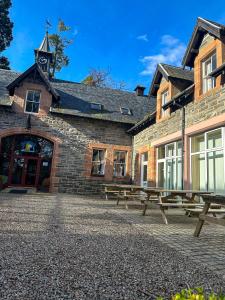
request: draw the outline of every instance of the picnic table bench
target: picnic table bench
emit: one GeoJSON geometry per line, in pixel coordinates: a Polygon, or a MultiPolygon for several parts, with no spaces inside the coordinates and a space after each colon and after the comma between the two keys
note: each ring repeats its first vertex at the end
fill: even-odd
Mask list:
{"type": "Polygon", "coordinates": [[[210,192],[206,192],[191,190],[174,190],[159,188],[145,188],[144,191],[148,196],[146,200],[144,201],[143,216],[145,215],[149,205],[149,199],[152,195],[156,195],[158,197],[158,201],[157,205],[159,206],[160,210],[163,220],[167,226],[168,222],[165,212],[165,210],[169,208],[169,207],[178,208],[203,208],[203,203],[197,202],[196,201],[196,196],[202,197],[202,195],[206,194],[210,194],[210,192]],[[177,197],[181,197],[178,200],[177,197]]]}
{"type": "Polygon", "coordinates": [[[223,195],[202,195],[202,197],[205,203],[204,206],[202,213],[199,216],[199,220],[196,226],[196,228],[194,234],[195,237],[199,237],[200,233],[205,221],[216,224],[220,225],[225,226],[225,219],[218,218],[215,216],[209,216],[208,214],[210,211],[210,207],[214,204],[221,205],[222,207],[225,206],[225,196],[223,195]]]}

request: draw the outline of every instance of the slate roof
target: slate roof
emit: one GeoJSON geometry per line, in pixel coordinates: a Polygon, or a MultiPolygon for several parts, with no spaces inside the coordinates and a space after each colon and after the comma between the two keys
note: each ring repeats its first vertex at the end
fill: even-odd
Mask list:
{"type": "Polygon", "coordinates": [[[9,96],[9,92],[6,87],[7,87],[7,85],[16,79],[16,78],[21,74],[10,70],[6,70],[0,69],[0,104],[3,105],[11,105],[10,97],[9,96]]]}
{"type": "MultiPolygon", "coordinates": [[[[51,112],[56,113],[65,114],[83,117],[98,119],[130,124],[134,124],[142,119],[148,113],[155,111],[155,99],[145,96],[136,96],[136,94],[130,92],[105,88],[94,87],[79,83],[55,79],[50,81],[51,85],[60,97],[59,103],[51,108],[51,112]],[[102,111],[91,110],[91,102],[102,104],[103,107],[102,111]],[[120,110],[120,107],[130,108],[132,115],[123,115],[120,110]]],[[[6,87],[21,74],[13,71],[4,70],[0,69],[0,105],[7,99],[9,101],[8,91],[7,91],[6,87]]]]}
{"type": "Polygon", "coordinates": [[[168,77],[176,78],[186,80],[193,82],[194,80],[194,72],[190,70],[184,69],[182,67],[172,66],[167,64],[161,63],[160,65],[163,67],[168,75],[168,77]]]}
{"type": "Polygon", "coordinates": [[[185,81],[189,84],[192,84],[194,81],[194,74],[192,70],[183,69],[182,67],[177,67],[162,63],[159,63],[154,74],[152,82],[150,87],[149,94],[149,95],[154,96],[156,96],[162,77],[164,77],[167,81],[172,78],[181,80],[185,81]]]}

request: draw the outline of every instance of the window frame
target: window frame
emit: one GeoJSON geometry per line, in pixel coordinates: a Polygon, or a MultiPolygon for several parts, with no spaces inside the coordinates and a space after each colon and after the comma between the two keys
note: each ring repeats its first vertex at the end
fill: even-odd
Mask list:
{"type": "MultiPolygon", "coordinates": [[[[224,177],[225,175],[225,140],[224,142],[225,134],[225,127],[219,127],[211,130],[199,133],[198,133],[195,135],[190,136],[189,150],[190,156],[189,155],[190,162],[189,160],[190,172],[190,183],[191,189],[193,185],[192,178],[192,156],[197,155],[204,155],[204,159],[205,171],[204,181],[205,191],[208,191],[208,166],[207,161],[208,153],[212,152],[221,151],[222,151],[224,159],[224,167],[223,165],[224,173],[224,177]],[[222,145],[218,147],[210,148],[212,149],[206,147],[208,147],[207,142],[207,136],[208,134],[213,132],[219,130],[220,128],[221,132],[222,145]],[[200,151],[194,152],[192,152],[192,138],[197,135],[202,135],[200,134],[204,135],[204,149],[200,151]]],[[[225,187],[225,181],[224,183],[224,189],[225,187]]]]}
{"type": "Polygon", "coordinates": [[[215,78],[211,77],[207,75],[203,75],[205,74],[206,67],[206,63],[210,61],[211,71],[210,69],[209,75],[214,69],[212,69],[212,64],[213,56],[215,56],[216,60],[216,65],[215,69],[217,67],[217,57],[216,48],[213,52],[201,61],[201,66],[202,88],[202,94],[204,94],[208,92],[216,87],[216,82],[215,78]],[[211,81],[211,88],[208,88],[208,83],[210,79],[211,81]]]}
{"type": "MultiPolygon", "coordinates": [[[[28,114],[32,114],[36,115],[38,114],[40,110],[41,96],[41,92],[40,90],[36,90],[28,89],[26,92],[26,96],[24,106],[24,113],[28,114]],[[29,92],[36,93],[34,92],[39,92],[39,99],[38,108],[38,112],[30,112],[26,110],[27,102],[34,103],[38,103],[34,101],[31,101],[27,99],[29,92]]],[[[33,107],[33,106],[32,104],[32,109],[33,107]]]]}
{"type": "Polygon", "coordinates": [[[100,148],[93,148],[92,150],[92,154],[91,169],[91,176],[96,177],[104,177],[105,175],[106,159],[106,149],[100,148]],[[94,163],[96,163],[96,164],[100,163],[100,165],[103,164],[103,174],[98,174],[92,173],[92,171],[94,163]],[[102,160],[94,161],[93,158],[94,152],[95,150],[99,151],[103,151],[104,155],[104,160],[102,160]]]}
{"type": "Polygon", "coordinates": [[[169,89],[164,90],[161,94],[161,118],[167,116],[168,114],[168,109],[164,110],[163,107],[169,100],[168,97],[169,99],[169,89]],[[165,94],[167,94],[167,97],[164,97],[165,94]]]}
{"type": "Polygon", "coordinates": [[[170,188],[166,185],[168,185],[167,178],[167,171],[168,167],[167,162],[170,161],[175,162],[175,172],[173,175],[173,179],[175,176],[176,180],[176,185],[175,189],[179,189],[178,188],[177,186],[181,183],[182,185],[182,182],[179,182],[178,177],[177,179],[178,171],[178,164],[180,160],[182,165],[182,153],[178,155],[178,144],[183,142],[179,139],[179,140],[174,141],[167,144],[161,145],[160,144],[157,148],[156,164],[156,187],[159,187],[159,177],[158,179],[159,173],[159,164],[162,163],[164,164],[164,170],[163,174],[165,182],[164,181],[165,186],[162,188],[170,188]],[[164,158],[162,158],[158,159],[159,155],[159,149],[160,147],[164,147],[165,149],[165,154],[164,158]],[[173,145],[173,154],[172,156],[168,156],[168,147],[170,146],[173,145]]]}
{"type": "Polygon", "coordinates": [[[116,178],[123,178],[127,176],[127,159],[128,151],[124,150],[114,150],[113,153],[113,177],[116,178]],[[120,152],[125,153],[125,162],[123,163],[118,163],[114,161],[115,153],[118,153],[116,152],[122,153],[120,152]],[[120,176],[115,175],[115,165],[124,165],[124,175],[120,175],[120,176]]]}

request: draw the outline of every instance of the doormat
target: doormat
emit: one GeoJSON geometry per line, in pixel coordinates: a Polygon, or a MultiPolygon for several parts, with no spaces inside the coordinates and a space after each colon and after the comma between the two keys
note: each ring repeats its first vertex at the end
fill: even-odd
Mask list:
{"type": "Polygon", "coordinates": [[[9,191],[9,193],[22,194],[28,193],[27,192],[27,190],[19,190],[13,189],[9,191]]]}

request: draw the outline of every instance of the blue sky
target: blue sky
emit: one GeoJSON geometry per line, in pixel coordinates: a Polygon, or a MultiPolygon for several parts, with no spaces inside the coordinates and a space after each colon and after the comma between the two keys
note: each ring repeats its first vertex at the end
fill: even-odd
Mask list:
{"type": "Polygon", "coordinates": [[[11,18],[14,22],[13,41],[5,53],[9,57],[12,69],[23,71],[34,63],[33,49],[39,46],[45,32],[45,20],[49,19],[53,26],[52,30],[60,17],[72,28],[72,37],[75,41],[66,51],[70,58],[70,65],[57,74],[58,78],[80,82],[87,75],[90,68],[110,68],[112,76],[115,81],[125,81],[127,89],[132,90],[138,83],[149,87],[156,62],[162,62],[179,65],[185,49],[193,30],[197,17],[199,16],[220,22],[225,24],[225,17],[224,0],[219,0],[215,2],[202,0],[176,1],[124,0],[37,0],[12,0],[11,18]]]}

